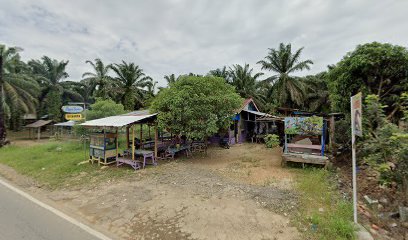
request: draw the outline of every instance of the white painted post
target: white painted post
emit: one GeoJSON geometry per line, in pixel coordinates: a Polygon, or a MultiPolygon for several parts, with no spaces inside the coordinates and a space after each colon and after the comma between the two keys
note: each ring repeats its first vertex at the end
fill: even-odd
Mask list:
{"type": "Polygon", "coordinates": [[[353,196],[353,215],[354,223],[358,224],[357,223],[357,191],[356,172],[356,151],[355,140],[354,123],[353,104],[352,97],[351,99],[351,117],[352,143],[352,176],[353,196]]]}

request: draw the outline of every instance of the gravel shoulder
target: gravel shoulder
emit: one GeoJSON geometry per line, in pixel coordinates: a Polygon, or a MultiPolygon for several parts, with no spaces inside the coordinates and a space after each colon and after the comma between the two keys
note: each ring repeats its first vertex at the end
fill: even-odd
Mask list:
{"type": "Polygon", "coordinates": [[[292,186],[294,173],[280,167],[280,149],[270,150],[261,145],[253,144],[236,145],[228,150],[217,148],[211,148],[207,156],[200,156],[169,162],[162,162],[157,166],[137,171],[133,174],[122,179],[107,179],[101,182],[95,183],[85,174],[81,175],[82,181],[88,181],[93,184],[87,184],[75,189],[70,188],[53,191],[43,191],[47,198],[66,211],[74,213],[92,225],[110,232],[120,239],[301,239],[301,235],[291,223],[288,216],[295,211],[298,197],[292,186]]]}

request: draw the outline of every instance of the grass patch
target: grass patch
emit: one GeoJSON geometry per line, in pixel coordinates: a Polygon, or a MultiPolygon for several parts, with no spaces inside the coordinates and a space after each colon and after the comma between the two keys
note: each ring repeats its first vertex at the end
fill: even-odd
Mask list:
{"type": "Polygon", "coordinates": [[[64,187],[75,186],[95,181],[112,179],[130,174],[134,172],[129,169],[108,168],[103,170],[96,164],[85,164],[79,165],[77,164],[85,160],[89,153],[88,144],[84,151],[84,144],[77,141],[65,141],[63,142],[55,141],[51,142],[27,147],[17,146],[8,146],[0,149],[0,163],[7,165],[15,169],[18,173],[32,177],[40,183],[52,189],[64,187]]]}
{"type": "Polygon", "coordinates": [[[352,222],[353,216],[352,204],[348,201],[342,198],[335,187],[333,187],[332,180],[330,175],[331,173],[323,169],[304,169],[299,176],[297,183],[297,187],[301,195],[300,199],[301,203],[300,216],[299,222],[302,228],[306,228],[306,234],[308,238],[317,239],[355,239],[354,233],[355,229],[352,222]]]}
{"type": "Polygon", "coordinates": [[[256,158],[254,158],[250,156],[244,155],[246,156],[242,156],[240,159],[243,163],[247,163],[250,165],[248,166],[255,167],[259,167],[260,165],[260,160],[256,158]]]}

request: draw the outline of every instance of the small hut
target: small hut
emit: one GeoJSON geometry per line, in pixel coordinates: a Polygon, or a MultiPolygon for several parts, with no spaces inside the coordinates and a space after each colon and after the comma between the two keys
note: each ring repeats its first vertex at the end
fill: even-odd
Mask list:
{"type": "Polygon", "coordinates": [[[35,122],[27,125],[24,127],[29,129],[29,138],[31,139],[32,135],[34,137],[35,130],[37,133],[37,139],[40,140],[41,136],[41,132],[45,127],[53,122],[53,120],[39,120],[35,122]]]}
{"type": "Polygon", "coordinates": [[[245,99],[240,109],[236,113],[233,119],[233,123],[230,128],[229,134],[230,144],[241,143],[248,141],[254,141],[257,135],[267,134],[273,132],[273,127],[269,128],[271,122],[266,122],[261,124],[257,122],[257,118],[264,117],[272,117],[271,115],[266,113],[260,112],[253,99],[249,98],[245,99]]]}

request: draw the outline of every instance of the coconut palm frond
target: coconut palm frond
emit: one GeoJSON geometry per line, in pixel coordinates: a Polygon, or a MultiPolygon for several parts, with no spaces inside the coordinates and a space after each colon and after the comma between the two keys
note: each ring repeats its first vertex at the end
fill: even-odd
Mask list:
{"type": "Polygon", "coordinates": [[[279,102],[279,104],[283,106],[296,107],[302,106],[305,99],[305,87],[301,81],[289,75],[294,72],[304,70],[304,69],[309,70],[313,62],[310,60],[300,61],[300,57],[304,48],[301,48],[292,53],[292,49],[291,44],[286,44],[280,43],[278,50],[270,48],[267,56],[262,60],[257,63],[261,65],[261,69],[269,70],[277,73],[277,75],[266,79],[264,81],[273,85],[274,90],[273,91],[279,102]]]}

